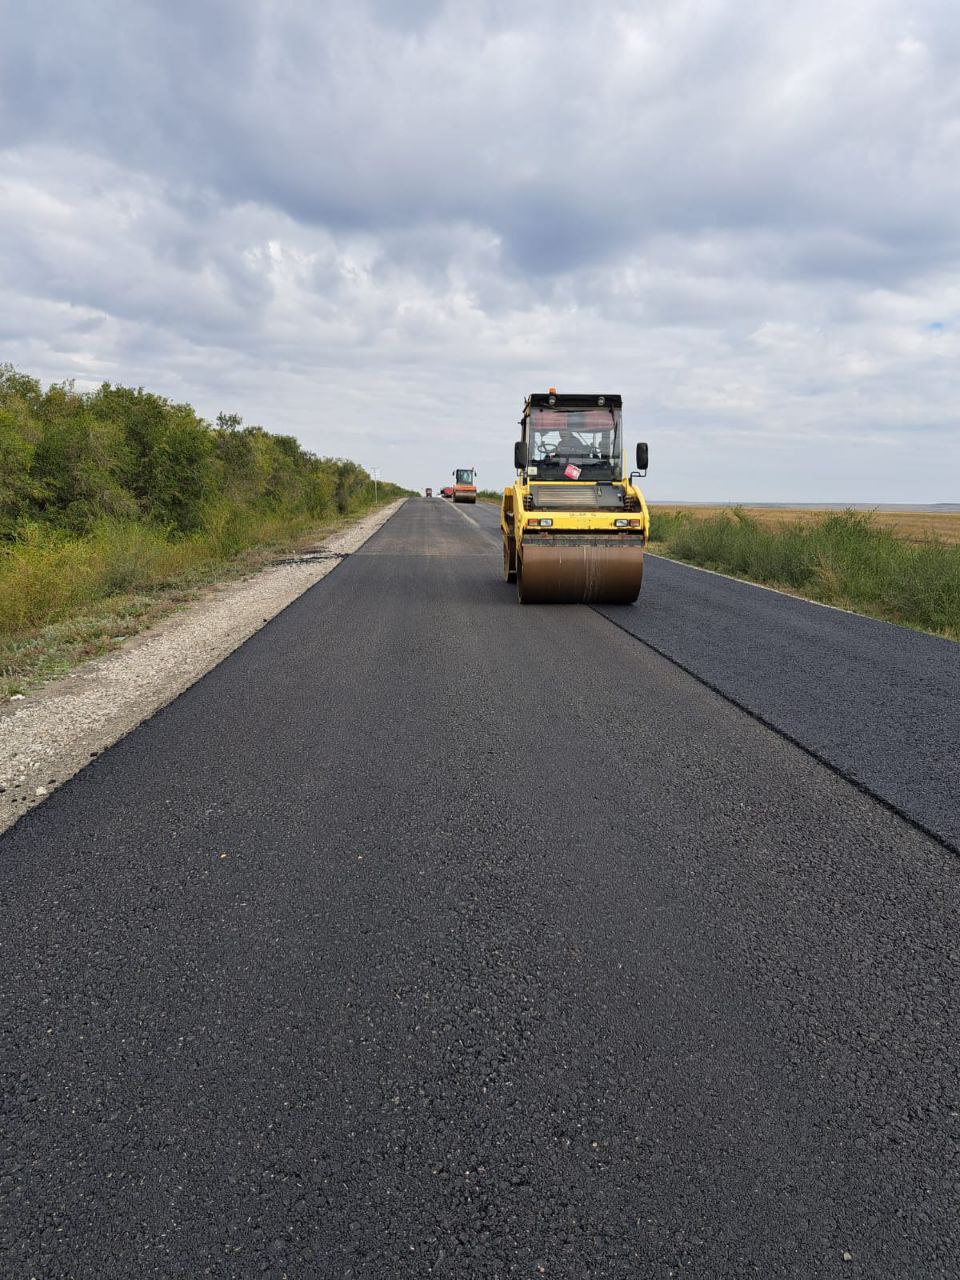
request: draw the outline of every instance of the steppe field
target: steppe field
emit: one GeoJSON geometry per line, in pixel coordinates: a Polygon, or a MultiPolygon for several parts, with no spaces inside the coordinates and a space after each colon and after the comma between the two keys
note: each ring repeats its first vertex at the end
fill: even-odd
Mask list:
{"type": "MultiPolygon", "coordinates": [[[[920,542],[931,540],[953,545],[960,544],[960,510],[931,511],[927,510],[885,510],[873,507],[870,511],[874,524],[889,529],[904,540],[920,542]]],[[[741,505],[737,509],[742,510],[763,527],[774,528],[787,524],[815,524],[837,511],[837,507],[776,507],[764,505],[741,505]]],[[[709,518],[734,509],[733,504],[708,505],[651,503],[651,510],[664,515],[684,513],[696,518],[709,518]]]]}

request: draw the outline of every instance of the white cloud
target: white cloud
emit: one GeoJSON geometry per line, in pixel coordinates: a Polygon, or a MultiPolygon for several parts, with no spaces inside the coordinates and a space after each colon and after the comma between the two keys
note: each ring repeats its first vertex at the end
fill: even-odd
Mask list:
{"type": "Polygon", "coordinates": [[[142,383],[214,414],[223,408],[297,435],[316,450],[353,456],[411,484],[437,483],[454,464],[475,461],[489,484],[508,478],[514,425],[523,393],[548,384],[624,391],[632,430],[652,440],[651,493],[674,497],[918,500],[956,499],[960,273],[955,209],[960,195],[960,15],[939,0],[733,4],[732,0],[680,0],[678,4],[418,3],[164,3],[64,0],[44,6],[45,40],[38,16],[19,8],[0,56],[7,148],[0,155],[0,355],[43,377],[142,383]]]}

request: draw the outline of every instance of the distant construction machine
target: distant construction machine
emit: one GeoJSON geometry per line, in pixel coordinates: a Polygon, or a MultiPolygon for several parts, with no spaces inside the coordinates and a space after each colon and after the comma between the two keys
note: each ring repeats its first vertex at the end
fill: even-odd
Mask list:
{"type": "Polygon", "coordinates": [[[644,548],[649,536],[649,515],[645,499],[633,478],[647,474],[648,444],[636,445],[636,471],[626,475],[623,460],[621,395],[559,395],[553,387],[547,392],[528,395],[523,409],[521,438],[514,447],[514,461],[518,474],[513,486],[504,490],[501,513],[505,581],[516,581],[521,603],[630,603],[636,600],[642,584],[644,548]]]}
{"type": "Polygon", "coordinates": [[[459,468],[454,471],[453,501],[458,502],[464,502],[475,503],[477,499],[477,491],[475,481],[476,472],[474,468],[459,468]]]}

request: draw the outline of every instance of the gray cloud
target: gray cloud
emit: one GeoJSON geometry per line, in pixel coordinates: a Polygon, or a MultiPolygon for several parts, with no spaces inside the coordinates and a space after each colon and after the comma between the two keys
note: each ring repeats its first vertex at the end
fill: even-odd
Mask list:
{"type": "Polygon", "coordinates": [[[731,0],[573,3],[329,2],[50,0],[40,12],[6,3],[0,64],[4,150],[0,153],[0,354],[44,376],[141,382],[194,402],[211,417],[222,407],[300,435],[312,448],[355,456],[413,484],[435,482],[466,453],[492,484],[507,478],[515,412],[525,391],[548,384],[622,387],[637,427],[655,443],[651,487],[668,496],[934,500],[955,497],[958,328],[960,324],[957,217],[960,177],[960,15],[939,0],[733,4],[731,0]]]}

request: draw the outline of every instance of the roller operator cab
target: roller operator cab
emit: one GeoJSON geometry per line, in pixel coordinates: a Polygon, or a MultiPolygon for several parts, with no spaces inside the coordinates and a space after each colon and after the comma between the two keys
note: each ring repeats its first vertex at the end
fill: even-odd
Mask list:
{"type": "Polygon", "coordinates": [[[458,468],[454,472],[453,498],[455,502],[466,502],[475,503],[477,499],[477,491],[475,481],[476,472],[474,468],[458,468]]]}
{"type": "Polygon", "coordinates": [[[524,603],[582,602],[632,603],[641,589],[644,551],[650,528],[648,508],[634,477],[646,474],[648,451],[646,443],[636,445],[636,472],[626,473],[623,456],[621,395],[611,394],[573,395],[551,391],[528,395],[523,410],[521,438],[515,446],[516,481],[504,491],[501,512],[505,580],[517,582],[519,600],[524,603]]]}

